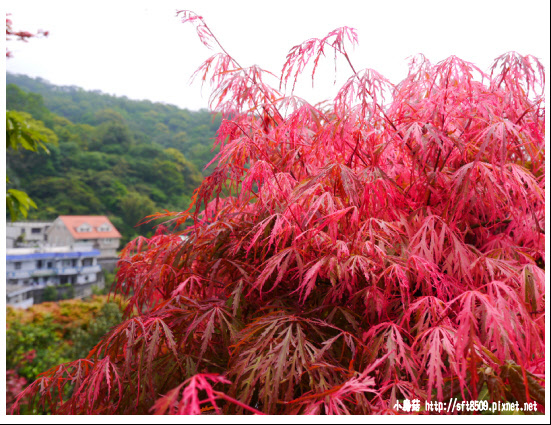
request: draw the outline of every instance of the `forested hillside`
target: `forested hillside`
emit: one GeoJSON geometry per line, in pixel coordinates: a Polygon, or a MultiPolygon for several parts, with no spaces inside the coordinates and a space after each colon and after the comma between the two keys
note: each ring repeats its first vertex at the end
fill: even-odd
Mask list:
{"type": "Polygon", "coordinates": [[[7,74],[7,109],[28,113],[32,119],[43,122],[46,131],[57,144],[48,144],[50,153],[37,153],[21,150],[7,153],[7,169],[11,187],[26,191],[39,208],[30,211],[29,219],[52,219],[61,214],[107,214],[123,235],[125,243],[138,234],[149,234],[152,230],[151,226],[134,227],[143,217],[161,210],[179,210],[187,208],[194,189],[200,184],[204,167],[213,157],[212,140],[221,120],[205,110],[196,112],[181,109],[175,106],[112,96],[97,91],[91,92],[77,87],[55,86],[43,80],[20,75],[7,74]]]}

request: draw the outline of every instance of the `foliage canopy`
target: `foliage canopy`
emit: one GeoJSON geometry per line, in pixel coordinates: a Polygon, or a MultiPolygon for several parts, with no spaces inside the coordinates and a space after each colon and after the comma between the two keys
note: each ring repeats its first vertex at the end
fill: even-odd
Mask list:
{"type": "Polygon", "coordinates": [[[181,11],[182,21],[194,24],[203,43],[217,51],[197,72],[198,77],[213,84],[212,106],[224,115],[216,141],[220,148],[214,170],[193,194],[194,209],[151,216],[170,218],[174,227],[191,217],[194,224],[179,234],[161,226],[152,238],[137,238],[123,249],[116,291],[129,298],[124,319],[83,359],[50,369],[20,395],[16,406],[35,395],[55,413],[171,413],[362,414],[395,412],[395,402],[405,399],[435,400],[464,399],[536,401],[544,409],[544,190],[545,186],[543,68],[536,58],[509,52],[497,58],[489,74],[454,56],[434,65],[421,55],[412,58],[408,76],[396,87],[373,69],[355,71],[346,48],[357,43],[355,30],[345,27],[291,48],[281,74],[280,87],[293,84],[306,67],[329,52],[345,56],[353,73],[333,101],[315,106],[266,83],[269,74],[257,66],[244,68],[222,48],[202,18],[189,11],[181,11]],[[74,391],[61,401],[53,395],[74,383],[74,391]]]}

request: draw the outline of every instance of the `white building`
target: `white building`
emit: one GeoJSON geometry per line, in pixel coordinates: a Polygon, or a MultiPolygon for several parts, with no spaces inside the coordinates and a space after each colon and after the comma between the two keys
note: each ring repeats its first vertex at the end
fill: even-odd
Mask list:
{"type": "Polygon", "coordinates": [[[45,245],[47,242],[47,230],[52,224],[52,222],[37,221],[30,221],[26,222],[10,222],[6,223],[6,248],[23,247],[37,247],[45,245]]]}
{"type": "Polygon", "coordinates": [[[72,246],[40,248],[15,248],[6,250],[6,287],[7,305],[25,308],[41,301],[43,289],[48,286],[71,285],[74,289],[75,298],[92,294],[92,286],[96,285],[101,287],[103,283],[102,269],[98,262],[100,252],[89,245],[81,245],[77,248],[72,246]]]}

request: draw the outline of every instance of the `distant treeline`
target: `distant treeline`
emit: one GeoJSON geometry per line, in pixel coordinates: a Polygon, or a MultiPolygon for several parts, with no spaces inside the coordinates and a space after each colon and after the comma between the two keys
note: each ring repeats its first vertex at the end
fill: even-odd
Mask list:
{"type": "Polygon", "coordinates": [[[200,184],[204,173],[203,168],[216,154],[212,150],[213,140],[221,118],[206,110],[190,111],[166,104],[131,100],[125,97],[117,97],[72,86],[55,86],[42,79],[7,73],[6,109],[26,112],[30,119],[42,122],[46,133],[58,140],[57,145],[48,144],[49,154],[20,150],[7,152],[7,172],[10,178],[10,187],[26,191],[39,208],[30,212],[28,219],[52,219],[62,214],[107,215],[121,232],[126,242],[139,234],[146,235],[153,231],[152,225],[134,227],[144,217],[158,211],[187,209],[194,189],[200,184]]]}

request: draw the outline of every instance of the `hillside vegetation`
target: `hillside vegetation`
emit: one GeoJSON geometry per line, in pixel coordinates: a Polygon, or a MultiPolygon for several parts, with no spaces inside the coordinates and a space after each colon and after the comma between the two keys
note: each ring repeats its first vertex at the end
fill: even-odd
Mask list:
{"type": "Polygon", "coordinates": [[[212,139],[220,123],[220,118],[205,110],[189,111],[170,105],[107,95],[98,91],[90,92],[74,86],[56,86],[39,78],[35,79],[21,75],[7,74],[6,109],[27,113],[29,118],[43,123],[43,128],[58,144],[48,146],[51,153],[38,153],[21,150],[7,152],[7,168],[11,187],[26,191],[39,208],[30,211],[29,219],[52,219],[61,214],[107,214],[123,235],[123,243],[140,234],[147,235],[152,232],[152,225],[135,226],[143,217],[161,210],[178,210],[187,208],[193,191],[202,181],[205,165],[216,155],[212,150],[212,139]]]}
{"type": "MultiPolygon", "coordinates": [[[[37,378],[40,373],[58,364],[84,357],[97,344],[101,337],[120,321],[122,316],[120,300],[101,296],[94,296],[84,300],[79,299],[42,303],[25,310],[14,308],[8,306],[6,312],[6,390],[7,406],[9,407],[23,387],[37,378]]],[[[29,414],[38,412],[28,409],[23,412],[29,414]]]]}

